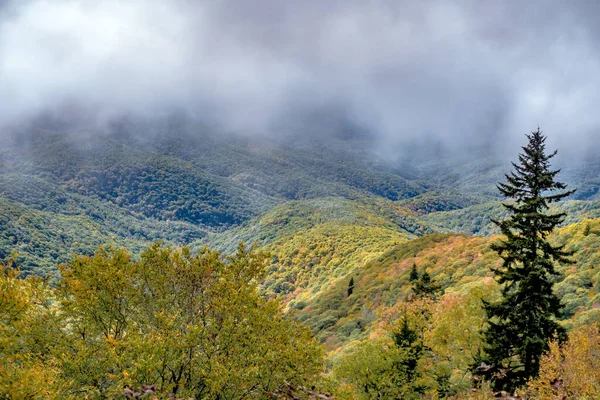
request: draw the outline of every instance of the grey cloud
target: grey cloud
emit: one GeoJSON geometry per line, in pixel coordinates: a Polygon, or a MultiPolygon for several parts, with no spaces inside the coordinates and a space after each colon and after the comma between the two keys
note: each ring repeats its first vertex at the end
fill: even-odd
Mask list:
{"type": "MultiPolygon", "coordinates": [[[[386,140],[383,145],[434,138],[459,146],[485,139],[505,143],[540,124],[552,138],[552,146],[592,140],[600,123],[596,107],[600,99],[600,32],[595,20],[600,8],[595,1],[511,0],[500,2],[427,0],[423,1],[329,1],[229,0],[219,1],[163,0],[147,1],[24,0],[0,2],[0,121],[8,123],[68,104],[95,110],[102,120],[123,112],[153,114],[181,108],[200,119],[217,123],[229,130],[252,133],[272,133],[321,110],[336,109],[349,121],[386,140]]],[[[300,125],[311,130],[310,120],[300,125]]]]}

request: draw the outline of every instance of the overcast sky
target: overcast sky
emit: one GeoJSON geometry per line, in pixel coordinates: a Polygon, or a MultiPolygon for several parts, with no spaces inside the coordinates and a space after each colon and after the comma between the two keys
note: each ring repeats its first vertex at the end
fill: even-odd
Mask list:
{"type": "Polygon", "coordinates": [[[301,119],[309,130],[313,112],[331,112],[385,139],[434,138],[453,143],[468,142],[483,136],[502,141],[519,137],[539,124],[555,142],[584,143],[594,139],[600,125],[600,6],[598,1],[529,0],[477,1],[259,0],[213,1],[155,0],[78,0],[0,0],[0,123],[6,125],[48,109],[92,109],[104,118],[124,112],[151,114],[183,109],[200,119],[221,124],[227,129],[251,133],[271,133],[301,119]]]}

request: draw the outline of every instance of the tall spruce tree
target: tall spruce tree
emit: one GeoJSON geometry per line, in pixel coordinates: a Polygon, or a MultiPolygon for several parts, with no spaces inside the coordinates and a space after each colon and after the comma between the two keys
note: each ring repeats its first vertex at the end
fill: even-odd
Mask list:
{"type": "Polygon", "coordinates": [[[502,299],[495,304],[484,303],[489,325],[484,335],[485,355],[478,360],[475,372],[489,379],[496,390],[506,390],[511,392],[531,377],[538,376],[540,358],[548,349],[548,340],[557,337],[564,340],[566,332],[555,320],[560,316],[561,304],[552,289],[552,276],[557,275],[555,263],[569,263],[570,253],[564,250],[562,246],[553,246],[548,240],[548,236],[565,218],[565,213],[553,214],[548,213],[549,204],[571,195],[574,191],[565,191],[566,185],[555,180],[560,170],[551,170],[549,161],[557,153],[545,154],[545,138],[539,128],[527,136],[529,141],[519,156],[519,164],[513,163],[514,171],[506,176],[507,183],[500,183],[497,188],[510,202],[503,204],[510,214],[506,220],[494,221],[506,238],[491,245],[503,260],[502,267],[493,270],[502,288],[502,299]]]}

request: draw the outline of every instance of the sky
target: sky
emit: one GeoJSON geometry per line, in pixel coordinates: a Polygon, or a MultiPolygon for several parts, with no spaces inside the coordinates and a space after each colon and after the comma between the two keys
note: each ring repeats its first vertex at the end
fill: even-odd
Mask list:
{"type": "Polygon", "coordinates": [[[384,0],[222,0],[218,1],[166,0],[13,0],[0,0],[0,130],[45,112],[83,114],[100,124],[125,113],[133,115],[160,115],[183,111],[199,120],[222,126],[226,130],[251,135],[276,135],[289,130],[301,135],[310,131],[327,133],[320,125],[323,115],[344,121],[379,138],[382,148],[406,141],[439,141],[456,146],[489,140],[499,144],[522,141],[523,134],[541,125],[552,145],[583,149],[596,142],[600,126],[600,28],[596,21],[600,13],[600,3],[593,0],[529,0],[525,1],[431,0],[414,1],[384,0]]]}

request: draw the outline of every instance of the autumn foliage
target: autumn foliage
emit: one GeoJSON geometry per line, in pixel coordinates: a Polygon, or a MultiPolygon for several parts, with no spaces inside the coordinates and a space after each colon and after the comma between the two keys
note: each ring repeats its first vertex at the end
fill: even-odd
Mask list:
{"type": "Polygon", "coordinates": [[[147,249],[137,261],[124,250],[101,249],[92,257],[77,257],[71,263],[61,266],[62,278],[55,290],[51,290],[39,279],[18,280],[14,269],[7,267],[0,279],[0,398],[114,398],[124,395],[123,391],[151,385],[157,394],[198,398],[226,398],[231,399],[262,398],[289,385],[296,387],[315,385],[323,369],[323,353],[306,327],[282,317],[279,303],[262,297],[256,289],[256,283],[263,273],[266,255],[240,246],[235,255],[223,258],[216,252],[206,249],[194,255],[187,248],[174,249],[156,244],[147,249]]]}

